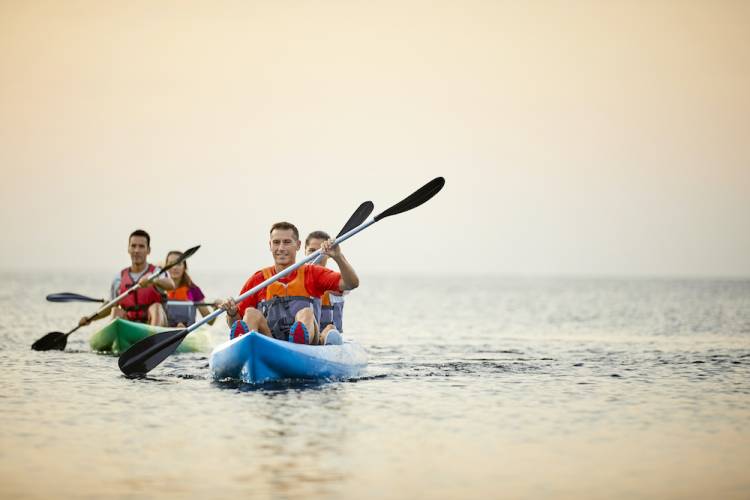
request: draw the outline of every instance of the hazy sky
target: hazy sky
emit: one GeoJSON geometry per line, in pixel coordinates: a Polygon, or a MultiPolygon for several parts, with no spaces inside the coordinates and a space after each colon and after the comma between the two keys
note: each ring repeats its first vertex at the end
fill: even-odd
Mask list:
{"type": "Polygon", "coordinates": [[[154,262],[171,249],[203,244],[192,268],[250,271],[270,263],[266,235],[272,221],[294,221],[303,232],[323,228],[335,233],[361,201],[371,199],[379,212],[439,174],[447,177],[446,189],[422,208],[379,223],[345,244],[345,253],[360,273],[417,272],[624,275],[750,276],[750,2],[744,1],[331,1],[0,1],[0,221],[4,230],[0,268],[119,269],[128,264],[127,234],[139,226],[151,232],[154,262]]]}

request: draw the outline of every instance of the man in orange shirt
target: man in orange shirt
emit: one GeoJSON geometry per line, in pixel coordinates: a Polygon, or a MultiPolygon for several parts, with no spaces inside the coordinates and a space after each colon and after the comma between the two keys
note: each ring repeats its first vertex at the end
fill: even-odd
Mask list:
{"type": "MultiPolygon", "coordinates": [[[[321,243],[322,253],[337,262],[340,273],[317,265],[310,265],[301,267],[237,304],[230,297],[219,305],[227,311],[227,322],[232,328],[232,335],[237,336],[253,329],[268,336],[297,343],[320,344],[319,323],[313,308],[314,298],[320,298],[327,290],[339,293],[359,287],[359,279],[338,245],[334,246],[332,239],[321,243]]],[[[257,271],[247,280],[240,293],[244,293],[274,275],[295,264],[297,252],[302,248],[298,230],[292,223],[280,222],[271,226],[269,246],[275,265],[257,271]]]]}

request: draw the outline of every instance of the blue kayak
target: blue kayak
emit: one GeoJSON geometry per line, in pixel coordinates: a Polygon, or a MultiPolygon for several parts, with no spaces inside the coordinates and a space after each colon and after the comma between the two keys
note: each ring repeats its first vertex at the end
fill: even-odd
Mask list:
{"type": "Polygon", "coordinates": [[[367,354],[361,346],[354,342],[345,342],[340,345],[313,346],[277,340],[254,331],[217,346],[210,355],[209,365],[212,376],[215,380],[238,379],[246,383],[260,383],[270,381],[288,379],[340,379],[354,377],[360,374],[367,366],[367,354]]]}

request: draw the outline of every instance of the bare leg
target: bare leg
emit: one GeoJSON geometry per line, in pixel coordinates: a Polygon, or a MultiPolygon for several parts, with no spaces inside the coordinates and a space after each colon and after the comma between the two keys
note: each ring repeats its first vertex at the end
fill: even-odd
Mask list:
{"type": "Polygon", "coordinates": [[[118,318],[127,319],[126,316],[127,316],[126,311],[125,311],[121,308],[117,306],[114,306],[111,310],[111,315],[113,319],[118,318]]]}
{"type": "Polygon", "coordinates": [[[160,303],[154,303],[149,306],[148,311],[148,323],[153,326],[167,326],[167,320],[165,311],[163,307],[160,303]]]}
{"type": "Polygon", "coordinates": [[[249,306],[245,311],[243,318],[250,331],[254,330],[266,336],[272,337],[270,328],[266,319],[260,311],[249,306]]]}
{"type": "Polygon", "coordinates": [[[301,322],[306,326],[308,333],[310,333],[310,344],[317,345],[319,341],[319,333],[313,310],[310,306],[300,310],[295,316],[295,320],[301,322]]]}

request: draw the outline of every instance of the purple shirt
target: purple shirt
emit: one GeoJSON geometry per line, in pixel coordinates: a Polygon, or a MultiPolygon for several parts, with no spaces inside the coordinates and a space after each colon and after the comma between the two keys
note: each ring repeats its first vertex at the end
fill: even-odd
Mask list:
{"type": "Polygon", "coordinates": [[[193,285],[189,288],[187,294],[190,301],[197,302],[203,302],[205,298],[204,294],[198,286],[193,285]]]}

